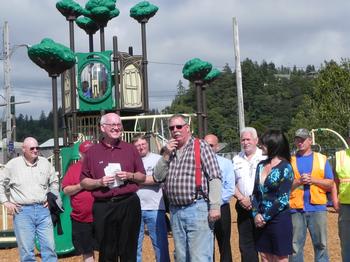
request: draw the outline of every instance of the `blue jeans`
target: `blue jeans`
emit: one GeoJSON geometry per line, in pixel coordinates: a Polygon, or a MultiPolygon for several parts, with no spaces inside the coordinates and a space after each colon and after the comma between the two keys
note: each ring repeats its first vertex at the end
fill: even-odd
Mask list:
{"type": "Polygon", "coordinates": [[[338,220],[338,225],[339,235],[341,246],[341,252],[343,262],[350,261],[350,245],[349,247],[350,239],[350,204],[341,204],[340,207],[339,215],[338,220]]]}
{"type": "Polygon", "coordinates": [[[35,240],[36,236],[40,245],[42,261],[48,262],[57,261],[57,256],[55,252],[55,246],[54,239],[53,226],[49,209],[40,204],[34,204],[32,205],[28,205],[22,206],[20,212],[14,216],[13,220],[14,222],[14,229],[19,251],[21,259],[21,261],[36,261],[34,252],[35,240]]]}
{"type": "Polygon", "coordinates": [[[142,210],[142,215],[141,220],[140,231],[138,240],[137,261],[140,262],[142,261],[142,247],[144,236],[144,228],[146,224],[149,233],[155,253],[156,261],[159,262],[166,262],[170,261],[169,254],[167,234],[167,228],[165,218],[165,210],[142,210]]]}
{"type": "Polygon", "coordinates": [[[175,247],[175,261],[180,262],[212,262],[213,258],[213,245],[214,241],[213,234],[213,225],[210,226],[208,220],[208,203],[203,200],[199,200],[187,206],[178,206],[170,205],[171,224],[172,228],[175,247]]]}
{"type": "Polygon", "coordinates": [[[314,261],[321,262],[328,262],[329,260],[327,249],[327,211],[320,211],[318,212],[306,212],[302,213],[298,212],[292,214],[293,234],[293,254],[290,258],[290,261],[295,262],[300,262],[304,261],[304,248],[306,237],[307,229],[309,230],[311,237],[315,255],[314,261]]]}

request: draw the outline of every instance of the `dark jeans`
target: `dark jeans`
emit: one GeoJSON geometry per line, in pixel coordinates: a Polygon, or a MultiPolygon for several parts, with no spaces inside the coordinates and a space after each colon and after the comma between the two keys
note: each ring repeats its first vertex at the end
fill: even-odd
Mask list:
{"type": "Polygon", "coordinates": [[[230,242],[231,230],[231,219],[230,206],[228,203],[221,206],[221,218],[217,221],[215,223],[214,231],[216,239],[217,239],[220,253],[220,261],[223,262],[232,262],[232,255],[230,242]]]}
{"type": "Polygon", "coordinates": [[[93,235],[93,224],[91,221],[90,223],[86,222],[81,222],[77,221],[72,218],[71,217],[72,227],[72,239],[73,245],[78,255],[79,254],[89,254],[93,253],[96,248],[96,242],[93,235]]]}
{"type": "Polygon", "coordinates": [[[258,254],[255,248],[255,238],[254,240],[255,228],[254,221],[251,215],[251,212],[244,209],[240,206],[238,202],[236,204],[237,218],[237,222],[239,237],[239,247],[241,255],[241,262],[259,262],[258,254]]]}
{"type": "Polygon", "coordinates": [[[95,201],[93,207],[94,224],[95,236],[99,246],[99,262],[114,262],[118,261],[123,262],[135,262],[137,255],[137,246],[141,220],[141,210],[139,197],[135,193],[130,196],[119,201],[112,202],[110,201],[95,201]]]}

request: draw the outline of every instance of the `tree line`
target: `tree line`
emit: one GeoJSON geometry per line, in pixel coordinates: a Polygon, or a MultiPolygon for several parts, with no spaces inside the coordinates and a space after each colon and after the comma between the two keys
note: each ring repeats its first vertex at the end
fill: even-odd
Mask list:
{"type": "MultiPolygon", "coordinates": [[[[49,139],[53,138],[53,115],[52,111],[46,116],[45,112],[42,110],[38,120],[34,120],[31,116],[20,114],[16,117],[15,124],[16,128],[14,129],[16,138],[16,141],[23,141],[26,137],[30,136],[34,137],[38,140],[39,144],[44,142],[49,139]]],[[[58,109],[59,129],[59,136],[63,136],[62,125],[62,109],[60,108],[58,109]]]]}
{"type": "MultiPolygon", "coordinates": [[[[241,64],[245,115],[245,125],[255,127],[260,134],[269,128],[282,129],[292,142],[294,131],[302,126],[309,129],[320,128],[329,128],[338,132],[345,138],[349,137],[350,127],[350,63],[348,59],[344,59],[339,62],[332,61],[325,61],[317,71],[313,65],[308,65],[305,69],[284,67],[285,66],[276,67],[274,63],[268,63],[264,61],[260,63],[247,59],[241,64]]],[[[206,93],[208,112],[208,131],[217,135],[221,141],[228,143],[227,151],[239,150],[239,136],[236,79],[235,73],[227,65],[222,68],[222,73],[219,78],[207,86],[206,93]]],[[[28,136],[35,136],[41,143],[53,137],[53,115],[51,111],[47,116],[43,110],[38,120],[34,120],[31,116],[20,114],[16,119],[16,140],[21,141],[28,136]]],[[[169,106],[164,109],[162,113],[196,113],[195,89],[193,85],[185,86],[181,80],[177,83],[177,94],[169,106]]],[[[340,140],[328,133],[317,132],[317,142],[325,148],[339,148],[343,146],[340,140]]],[[[62,110],[59,108],[59,127],[62,127],[62,110]]],[[[154,114],[158,110],[152,110],[154,114]]],[[[62,136],[62,128],[59,131],[62,136]]]]}
{"type": "MultiPolygon", "coordinates": [[[[277,67],[272,63],[264,61],[260,64],[249,59],[245,59],[241,64],[245,117],[245,125],[255,127],[260,134],[270,128],[279,129],[286,132],[291,142],[296,129],[303,127],[310,129],[329,128],[338,132],[345,138],[349,137],[350,127],[349,115],[350,99],[350,60],[344,59],[338,63],[334,61],[325,61],[317,71],[313,65],[308,65],[305,69],[282,67],[277,67]]],[[[222,70],[221,76],[206,88],[206,92],[208,112],[208,132],[218,135],[220,140],[229,144],[226,150],[239,150],[239,136],[236,79],[235,74],[227,64],[222,70]]],[[[177,94],[171,105],[164,109],[163,113],[192,113],[196,112],[196,106],[194,85],[184,86],[182,81],[179,81],[177,94]]],[[[324,149],[340,149],[343,145],[339,139],[330,133],[316,132],[317,143],[322,145],[324,149]]]]}

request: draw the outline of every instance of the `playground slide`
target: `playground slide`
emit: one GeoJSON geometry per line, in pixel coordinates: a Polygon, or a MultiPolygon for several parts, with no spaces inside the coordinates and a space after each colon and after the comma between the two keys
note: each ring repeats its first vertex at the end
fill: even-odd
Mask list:
{"type": "MultiPolygon", "coordinates": [[[[60,216],[62,226],[63,234],[58,236],[56,226],[54,232],[55,239],[56,251],[58,255],[63,255],[71,253],[75,250],[72,243],[72,230],[70,214],[72,209],[70,203],[70,197],[66,195],[62,191],[60,192],[64,211],[60,216]]],[[[60,152],[62,161],[62,174],[65,174],[68,169],[69,165],[75,160],[79,160],[79,152],[78,148],[81,143],[76,143],[71,147],[62,148],[60,152]]]]}
{"type": "MultiPolygon", "coordinates": [[[[70,214],[72,209],[70,203],[70,197],[66,195],[61,191],[60,193],[64,210],[64,212],[60,214],[60,216],[63,233],[62,235],[57,235],[57,226],[55,226],[54,231],[55,245],[57,255],[66,255],[71,253],[75,251],[74,247],[72,243],[72,230],[70,214]]],[[[61,148],[60,154],[61,156],[62,170],[62,174],[65,174],[68,169],[69,165],[75,160],[79,160],[79,153],[78,148],[81,143],[76,143],[71,147],[61,148]]],[[[40,249],[39,244],[36,240],[36,246],[39,251],[40,249]]]]}
{"type": "Polygon", "coordinates": [[[62,191],[61,196],[64,209],[64,211],[60,216],[62,226],[63,234],[58,236],[57,231],[57,225],[54,230],[55,243],[56,251],[58,255],[63,255],[71,253],[75,250],[72,243],[72,230],[70,214],[71,212],[70,197],[65,195],[62,191]]]}

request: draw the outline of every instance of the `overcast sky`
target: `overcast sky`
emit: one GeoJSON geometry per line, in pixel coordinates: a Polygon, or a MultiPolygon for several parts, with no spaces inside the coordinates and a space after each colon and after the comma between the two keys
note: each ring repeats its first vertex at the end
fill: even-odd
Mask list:
{"type": "MultiPolygon", "coordinates": [[[[240,0],[155,0],[150,2],[158,6],[160,11],[147,23],[147,45],[149,81],[150,107],[162,109],[169,104],[176,93],[176,85],[181,79],[187,87],[188,82],[182,78],[182,67],[185,62],[195,57],[210,62],[220,70],[227,62],[234,71],[233,27],[232,18],[236,17],[238,22],[241,59],[249,58],[260,63],[264,60],[278,65],[304,67],[310,63],[318,67],[324,62],[332,59],[337,61],[349,57],[350,35],[349,19],[350,1],[296,0],[275,1],[269,0],[240,0]]],[[[0,24],[2,32],[4,21],[9,21],[11,47],[20,44],[37,44],[44,38],[48,37],[69,47],[68,23],[55,7],[56,0],[0,0],[0,24]]],[[[12,54],[11,63],[12,68],[11,77],[12,89],[17,101],[31,100],[28,104],[17,105],[16,114],[22,113],[38,118],[42,109],[46,114],[52,109],[51,94],[51,81],[46,72],[38,67],[29,59],[25,48],[19,48],[12,54]]],[[[129,9],[140,1],[128,0],[121,0],[116,2],[121,14],[109,22],[108,26],[105,30],[106,49],[112,49],[112,35],[118,36],[119,51],[127,51],[129,45],[134,47],[134,54],[141,54],[141,40],[140,25],[133,19],[129,17],[129,9]]],[[[77,52],[88,52],[88,36],[75,25],[75,47],[77,52]]],[[[0,79],[1,83],[0,94],[4,96],[3,83],[3,64],[0,60],[0,79]]],[[[99,34],[95,34],[95,50],[99,49],[99,34]]],[[[79,0],[78,3],[85,5],[86,1],[79,0]]],[[[4,102],[0,99],[0,105],[4,102]]]]}

